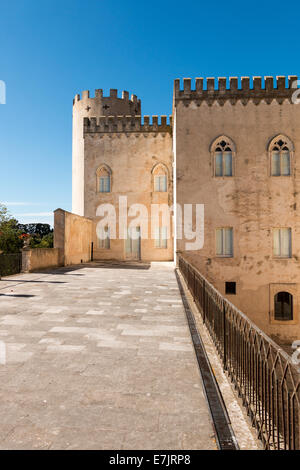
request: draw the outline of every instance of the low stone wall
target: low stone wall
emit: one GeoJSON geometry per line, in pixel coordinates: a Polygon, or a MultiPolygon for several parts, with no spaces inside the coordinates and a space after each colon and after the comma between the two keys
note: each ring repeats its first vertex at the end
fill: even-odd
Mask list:
{"type": "Polygon", "coordinates": [[[22,272],[29,272],[38,271],[38,270],[52,267],[56,267],[60,265],[60,261],[59,250],[58,248],[37,248],[33,249],[22,249],[22,272]]]}
{"type": "Polygon", "coordinates": [[[91,252],[93,228],[93,224],[92,220],[60,209],[57,209],[54,213],[54,247],[58,249],[60,254],[59,260],[60,264],[65,266],[87,262],[91,260],[91,252]]]}

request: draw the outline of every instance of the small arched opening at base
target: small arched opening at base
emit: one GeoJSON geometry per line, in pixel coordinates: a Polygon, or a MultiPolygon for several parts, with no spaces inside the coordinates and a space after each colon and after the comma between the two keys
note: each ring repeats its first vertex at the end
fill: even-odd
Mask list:
{"type": "Polygon", "coordinates": [[[293,320],[293,297],[290,293],[283,291],[277,293],[274,297],[274,314],[275,320],[285,321],[289,321],[293,320]]]}

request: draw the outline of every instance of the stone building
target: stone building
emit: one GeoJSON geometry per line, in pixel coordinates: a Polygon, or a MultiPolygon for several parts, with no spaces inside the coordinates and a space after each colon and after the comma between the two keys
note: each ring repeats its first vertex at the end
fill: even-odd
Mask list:
{"type": "MultiPolygon", "coordinates": [[[[298,78],[290,76],[287,84],[285,77],[277,77],[276,86],[272,77],[267,77],[263,83],[261,77],[253,77],[253,87],[247,77],[241,79],[241,88],[237,78],[231,78],[228,89],[224,78],[219,78],[217,87],[213,78],[208,78],[203,90],[203,79],[196,79],[195,89],[191,90],[191,80],[185,79],[181,90],[179,80],[175,80],[173,118],[176,125],[174,136],[176,144],[177,186],[177,201],[181,203],[201,203],[205,205],[204,244],[203,249],[195,252],[190,251],[185,254],[214,285],[261,328],[278,339],[300,339],[299,321],[300,227],[299,207],[300,201],[300,169],[298,153],[300,146],[300,106],[292,102],[293,84],[298,78]]],[[[178,240],[177,250],[183,251],[183,241],[178,240]]]]}
{"type": "Polygon", "coordinates": [[[265,331],[280,340],[300,339],[299,321],[300,219],[298,213],[300,202],[300,167],[297,153],[300,146],[300,108],[292,99],[296,77],[279,77],[253,78],[243,77],[240,82],[237,78],[224,79],[196,79],[194,90],[190,79],[184,79],[182,89],[179,80],[175,80],[172,118],[168,125],[166,116],[141,119],[141,102],[133,95],[130,100],[127,91],[119,98],[116,90],[110,90],[110,97],[103,97],[102,90],[97,90],[92,99],[87,91],[75,97],[73,108],[73,212],[93,220],[93,259],[114,259],[173,260],[173,246],[197,267],[227,297],[265,331]],[[154,239],[148,230],[148,238],[139,237],[131,241],[130,231],[123,237],[100,239],[97,235],[97,224],[100,219],[97,209],[101,203],[112,204],[116,209],[118,226],[120,196],[127,196],[128,204],[144,204],[149,211],[152,204],[204,204],[204,244],[202,250],[186,250],[186,239],[174,241],[166,236],[166,228],[160,221],[154,239]],[[176,177],[173,184],[173,166],[176,177]]]}
{"type": "Polygon", "coordinates": [[[73,213],[92,219],[94,223],[93,236],[93,259],[140,259],[144,261],[154,260],[159,261],[173,260],[173,239],[165,234],[171,232],[172,227],[163,225],[162,215],[158,213],[158,222],[154,230],[157,234],[156,238],[152,238],[151,223],[151,207],[157,205],[173,206],[172,146],[171,125],[167,123],[167,117],[162,115],[159,121],[158,116],[153,116],[151,124],[149,116],[144,116],[142,124],[141,115],[141,103],[134,94],[129,100],[128,92],[123,91],[122,98],[118,98],[117,90],[110,90],[110,97],[103,97],[102,90],[96,90],[95,97],[91,99],[87,91],[75,97],[73,108],[73,213]],[[116,210],[116,232],[113,236],[111,227],[101,227],[107,234],[97,236],[97,226],[102,217],[96,214],[102,204],[111,204],[116,210]],[[131,206],[126,233],[122,233],[119,225],[120,209],[119,204],[126,198],[128,210],[131,206]],[[135,222],[138,210],[134,205],[141,205],[148,213],[139,215],[143,223],[135,222]]]}

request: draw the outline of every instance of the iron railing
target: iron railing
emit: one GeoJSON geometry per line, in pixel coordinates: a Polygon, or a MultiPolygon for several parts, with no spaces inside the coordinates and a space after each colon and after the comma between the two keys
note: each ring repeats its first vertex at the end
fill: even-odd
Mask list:
{"type": "Polygon", "coordinates": [[[179,268],[207,327],[223,364],[223,368],[228,374],[241,398],[253,425],[256,429],[265,449],[270,450],[300,450],[300,375],[299,370],[293,363],[289,356],[245,315],[219,293],[196,269],[179,254],[179,268]]]}
{"type": "Polygon", "coordinates": [[[6,276],[16,274],[20,272],[22,267],[22,254],[20,253],[6,254],[0,254],[0,276],[6,276]]]}

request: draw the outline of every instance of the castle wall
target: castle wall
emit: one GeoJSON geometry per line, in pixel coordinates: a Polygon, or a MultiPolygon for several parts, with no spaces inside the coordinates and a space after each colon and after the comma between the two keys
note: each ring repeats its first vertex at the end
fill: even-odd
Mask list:
{"type": "Polygon", "coordinates": [[[59,248],[39,248],[29,249],[27,248],[22,250],[22,272],[33,272],[48,268],[55,267],[59,266],[60,257],[59,248]]]}
{"type": "Polygon", "coordinates": [[[61,209],[57,209],[54,213],[54,248],[59,249],[59,264],[65,266],[91,261],[92,241],[93,223],[90,219],[65,211],[61,209]]]}
{"type": "Polygon", "coordinates": [[[300,229],[299,207],[300,201],[300,167],[299,162],[300,136],[300,106],[291,103],[291,89],[286,89],[284,79],[280,78],[276,90],[269,78],[263,88],[260,81],[257,77],[253,91],[249,89],[249,79],[244,79],[242,89],[238,88],[236,79],[231,80],[231,90],[226,90],[224,79],[219,80],[219,89],[215,88],[213,79],[208,80],[207,89],[203,90],[203,80],[197,80],[195,90],[191,90],[191,82],[187,79],[184,83],[184,89],[180,90],[179,81],[175,81],[175,93],[174,110],[176,121],[175,131],[177,167],[177,203],[189,203],[205,204],[204,246],[202,250],[185,252],[185,240],[177,241],[177,247],[225,296],[225,281],[236,281],[237,295],[226,295],[230,300],[245,313],[260,327],[269,334],[287,342],[300,337],[299,317],[300,229]],[[267,144],[278,134],[284,134],[292,140],[294,147],[291,176],[270,177],[270,157],[267,144]],[[236,147],[234,159],[234,177],[215,177],[210,149],[212,142],[220,135],[230,136],[236,147]],[[274,259],[272,245],[272,229],[278,227],[292,227],[292,257],[288,259],[274,259]],[[282,290],[287,290],[294,295],[294,321],[274,321],[273,300],[275,293],[282,290]],[[234,252],[232,258],[216,256],[215,230],[219,227],[234,227],[234,252]]]}
{"type": "MultiPolygon", "coordinates": [[[[110,117],[106,118],[85,120],[84,152],[85,156],[85,206],[84,211],[86,216],[92,218],[94,222],[93,238],[94,244],[94,259],[115,259],[122,260],[126,259],[125,244],[125,239],[111,239],[110,249],[99,248],[96,233],[96,224],[102,217],[96,217],[96,209],[100,204],[109,203],[116,207],[117,223],[117,235],[119,231],[119,196],[127,196],[128,207],[132,204],[143,204],[151,215],[151,204],[165,204],[172,205],[172,146],[171,127],[166,122],[166,117],[162,117],[162,121],[159,125],[157,117],[153,117],[152,124],[149,123],[149,118],[145,117],[143,126],[140,117],[131,118],[127,117],[121,117],[115,118],[110,117]],[[152,170],[157,163],[162,163],[166,167],[168,174],[168,187],[166,192],[154,192],[154,186],[152,170]],[[111,193],[99,193],[97,189],[97,178],[96,171],[103,163],[111,169],[111,193]]],[[[142,261],[155,260],[173,260],[173,239],[168,240],[166,248],[155,248],[153,239],[151,239],[150,220],[148,220],[148,239],[141,239],[141,257],[142,261]]],[[[134,217],[130,217],[127,222],[133,221],[134,217]]]]}

